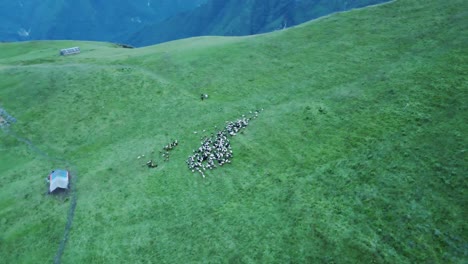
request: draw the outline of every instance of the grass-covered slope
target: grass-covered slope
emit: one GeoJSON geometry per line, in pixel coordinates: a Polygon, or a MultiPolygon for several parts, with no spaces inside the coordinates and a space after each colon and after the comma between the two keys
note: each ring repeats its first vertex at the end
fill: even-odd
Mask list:
{"type": "Polygon", "coordinates": [[[338,14],[285,31],[245,38],[196,38],[131,50],[100,43],[46,42],[0,44],[0,105],[19,121],[9,129],[34,143],[40,151],[5,133],[0,133],[0,255],[4,263],[41,263],[53,261],[62,238],[71,200],[47,195],[44,179],[52,168],[74,167],[77,204],[74,219],[62,261],[66,263],[126,263],[130,262],[187,263],[225,262],[238,263],[463,263],[467,256],[467,101],[467,3],[461,0],[400,0],[385,5],[338,14]],[[234,154],[233,163],[209,172],[206,179],[187,170],[185,160],[200,143],[200,137],[252,110],[265,108],[245,131],[231,139],[234,154]],[[174,138],[180,142],[167,163],[155,155],[160,167],[148,170],[137,156],[157,152],[174,138]],[[58,48],[76,45],[82,47],[82,55],[58,57],[58,48]],[[209,100],[199,100],[200,93],[209,93],[209,100]]]}

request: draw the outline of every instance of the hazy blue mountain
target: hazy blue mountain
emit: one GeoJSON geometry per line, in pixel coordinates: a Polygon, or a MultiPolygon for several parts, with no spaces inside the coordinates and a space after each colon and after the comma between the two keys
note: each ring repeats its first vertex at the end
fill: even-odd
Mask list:
{"type": "Polygon", "coordinates": [[[247,35],[261,33],[289,27],[315,18],[335,12],[389,1],[387,0],[211,0],[206,3],[193,10],[169,18],[161,22],[146,26],[140,31],[128,38],[128,42],[138,46],[147,45],[177,39],[203,35],[247,35]]]}
{"type": "Polygon", "coordinates": [[[207,1],[205,0],[115,0],[110,1],[102,0],[80,0],[76,1],[66,0],[20,0],[12,1],[0,0],[0,41],[14,41],[38,39],[76,39],[85,40],[122,41],[131,32],[137,31],[147,24],[154,24],[178,13],[192,9],[207,1]]]}
{"type": "Polygon", "coordinates": [[[388,1],[389,0],[158,0],[115,0],[111,1],[101,0],[80,0],[76,1],[66,0],[18,0],[12,1],[0,0],[0,41],[19,41],[26,40],[59,39],[94,40],[125,43],[137,46],[144,46],[177,39],[203,35],[247,35],[261,33],[289,27],[331,13],[388,1]]]}

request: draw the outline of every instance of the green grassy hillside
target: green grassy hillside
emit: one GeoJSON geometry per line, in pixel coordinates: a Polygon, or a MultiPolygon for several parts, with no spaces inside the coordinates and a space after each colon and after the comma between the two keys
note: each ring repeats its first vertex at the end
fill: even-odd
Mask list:
{"type": "Polygon", "coordinates": [[[68,168],[75,173],[74,192],[77,196],[77,204],[62,263],[288,263],[465,263],[468,255],[467,212],[467,84],[468,3],[461,0],[401,0],[384,5],[334,15],[284,31],[243,38],[195,38],[139,49],[122,49],[111,44],[88,42],[37,42],[0,44],[0,106],[19,121],[0,134],[0,254],[4,263],[44,263],[53,261],[64,234],[71,197],[46,195],[45,176],[54,168],[68,168]],[[185,160],[200,144],[200,137],[259,107],[265,109],[242,133],[231,139],[234,156],[233,163],[209,172],[205,178],[188,170],[185,160]],[[142,166],[154,149],[156,153],[175,138],[180,142],[167,163],[155,154],[159,167],[153,170],[142,166]],[[82,54],[68,57],[58,57],[58,49],[77,45],[82,48],[82,54]],[[29,146],[14,135],[30,140],[36,147],[29,146]],[[206,101],[199,100],[201,92],[210,95],[206,101]],[[144,153],[145,160],[136,158],[144,153]]]}

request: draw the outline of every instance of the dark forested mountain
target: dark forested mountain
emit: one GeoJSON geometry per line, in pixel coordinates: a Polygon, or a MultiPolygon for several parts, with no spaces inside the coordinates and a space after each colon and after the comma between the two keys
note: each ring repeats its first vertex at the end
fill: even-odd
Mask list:
{"type": "Polygon", "coordinates": [[[192,9],[207,1],[205,0],[115,0],[110,1],[102,0],[81,0],[77,1],[67,0],[38,0],[0,0],[0,41],[14,41],[40,39],[71,39],[88,40],[121,41],[125,39],[129,33],[137,31],[147,24],[154,24],[178,13],[192,9]]]}
{"type": "Polygon", "coordinates": [[[140,46],[148,45],[177,39],[203,35],[247,35],[267,32],[292,26],[331,13],[388,1],[390,0],[115,0],[111,1],[99,0],[81,0],[77,1],[67,0],[18,0],[12,1],[0,0],[0,41],[14,41],[48,39],[62,39],[93,40],[119,42],[140,46]]]}
{"type": "Polygon", "coordinates": [[[136,45],[147,45],[177,39],[203,35],[247,35],[261,33],[280,29],[291,26],[325,15],[335,12],[389,1],[387,0],[209,0],[208,2],[195,9],[167,19],[164,21],[145,26],[142,30],[128,38],[128,41],[136,45]]]}

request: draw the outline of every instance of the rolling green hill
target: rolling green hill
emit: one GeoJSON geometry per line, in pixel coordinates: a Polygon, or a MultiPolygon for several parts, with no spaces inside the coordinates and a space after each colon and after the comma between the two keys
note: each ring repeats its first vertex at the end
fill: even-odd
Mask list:
{"type": "Polygon", "coordinates": [[[400,0],[383,5],[337,14],[286,30],[251,37],[203,37],[182,40],[144,48],[124,49],[112,44],[92,42],[50,41],[0,44],[0,107],[18,120],[0,134],[0,255],[4,263],[44,263],[53,261],[58,253],[68,218],[73,220],[61,262],[66,263],[287,263],[465,263],[468,254],[467,213],[467,164],[468,84],[467,79],[468,3],[461,0],[400,0]],[[200,144],[200,138],[253,110],[264,108],[244,131],[231,139],[234,155],[232,163],[208,172],[205,179],[189,170],[184,162],[200,144]],[[53,168],[66,168],[73,172],[73,190],[69,196],[47,196],[45,178],[53,168]],[[167,162],[157,153],[174,138],[180,142],[167,162]],[[57,56],[59,48],[81,46],[82,54],[66,57],[57,56]],[[160,167],[150,170],[143,165],[153,154],[160,167]],[[77,202],[74,217],[70,216],[74,196],[77,202]],[[207,100],[199,100],[201,92],[210,95],[207,100]]]}

